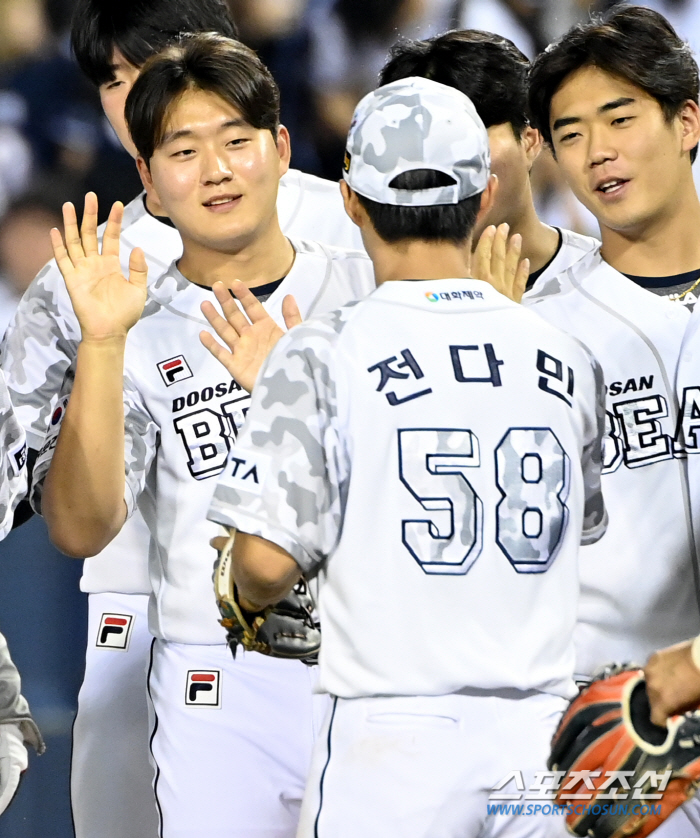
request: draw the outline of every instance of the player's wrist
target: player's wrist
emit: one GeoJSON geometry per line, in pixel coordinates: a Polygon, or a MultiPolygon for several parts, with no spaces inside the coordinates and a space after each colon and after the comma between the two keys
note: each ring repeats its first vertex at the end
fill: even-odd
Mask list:
{"type": "Polygon", "coordinates": [[[127,330],[98,334],[83,334],[80,346],[88,348],[92,350],[122,350],[126,343],[127,335],[127,330]]]}

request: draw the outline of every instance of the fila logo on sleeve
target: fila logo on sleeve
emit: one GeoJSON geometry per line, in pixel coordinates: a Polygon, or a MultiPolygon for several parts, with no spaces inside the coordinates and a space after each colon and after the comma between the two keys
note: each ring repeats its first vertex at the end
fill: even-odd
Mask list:
{"type": "Polygon", "coordinates": [[[190,706],[199,706],[221,708],[221,692],[220,685],[221,669],[211,670],[190,670],[187,674],[187,679],[185,703],[190,706]]]}
{"type": "Polygon", "coordinates": [[[157,364],[158,369],[164,382],[168,387],[177,382],[193,377],[191,370],[183,355],[180,355],[161,362],[157,364]]]}
{"type": "Polygon", "coordinates": [[[134,616],[130,615],[110,613],[103,613],[101,618],[97,637],[96,646],[100,648],[104,648],[127,651],[129,645],[131,632],[133,626],[134,616]]]}

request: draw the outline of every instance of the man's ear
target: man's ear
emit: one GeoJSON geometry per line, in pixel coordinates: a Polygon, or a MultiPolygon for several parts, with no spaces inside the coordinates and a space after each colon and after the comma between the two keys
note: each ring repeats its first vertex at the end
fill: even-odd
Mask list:
{"type": "Polygon", "coordinates": [[[697,102],[691,100],[687,100],[682,107],[678,114],[682,127],[682,152],[690,152],[700,141],[700,109],[697,102]]]}
{"type": "Polygon", "coordinates": [[[137,169],[148,200],[148,209],[155,215],[167,216],[167,214],[163,209],[158,195],[153,182],[152,174],[148,165],[143,157],[138,156],[136,160],[137,169]]]}
{"type": "Polygon", "coordinates": [[[360,202],[357,195],[348,185],[345,180],[340,179],[340,188],[344,203],[346,213],[355,224],[361,229],[367,225],[369,219],[365,209],[360,202]]]}
{"type": "Polygon", "coordinates": [[[539,131],[533,127],[528,125],[523,130],[521,134],[520,141],[528,163],[528,169],[529,171],[542,150],[543,146],[543,138],[539,131]]]}
{"type": "Polygon", "coordinates": [[[277,136],[276,143],[280,161],[280,178],[288,171],[291,158],[291,139],[287,128],[283,125],[279,125],[277,131],[277,136]]]}
{"type": "Polygon", "coordinates": [[[475,226],[478,228],[482,219],[490,212],[494,205],[498,187],[498,178],[495,174],[491,174],[486,187],[481,195],[480,208],[477,217],[475,226]]]}

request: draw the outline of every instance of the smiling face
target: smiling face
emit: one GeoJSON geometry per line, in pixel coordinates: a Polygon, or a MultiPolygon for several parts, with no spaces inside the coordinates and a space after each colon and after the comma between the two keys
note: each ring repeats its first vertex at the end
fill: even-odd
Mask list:
{"type": "Polygon", "coordinates": [[[99,93],[103,109],[106,116],[121,143],[132,157],[137,158],[137,151],[130,137],[124,114],[126,99],[141,70],[129,63],[119,50],[114,49],[112,62],[115,79],[104,83],[99,87],[99,93]]]}
{"type": "Polygon", "coordinates": [[[186,248],[192,244],[221,252],[236,252],[252,242],[276,222],[276,202],[279,180],[288,169],[290,153],[289,137],[285,128],[280,125],[276,139],[269,130],[251,128],[236,108],[217,95],[203,90],[189,90],[171,105],[165,121],[163,140],[157,148],[148,164],[140,157],[137,162],[146,189],[151,192],[180,232],[186,248]]]}
{"type": "Polygon", "coordinates": [[[692,178],[689,153],[698,140],[698,107],[690,100],[672,120],[667,120],[657,100],[635,85],[590,65],[567,77],[552,98],[550,112],[553,149],[564,176],[576,196],[597,218],[603,231],[607,228],[618,232],[635,234],[665,215],[671,215],[680,191],[685,189],[692,178]]]}

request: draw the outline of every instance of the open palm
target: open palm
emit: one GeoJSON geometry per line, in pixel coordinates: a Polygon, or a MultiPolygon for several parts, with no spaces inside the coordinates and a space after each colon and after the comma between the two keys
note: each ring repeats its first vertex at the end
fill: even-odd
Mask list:
{"type": "Polygon", "coordinates": [[[147,268],[143,251],[137,247],[130,255],[128,279],[123,276],[119,258],[119,250],[123,205],[118,202],[113,205],[104,233],[101,253],[98,246],[97,229],[97,196],[90,192],[86,195],[82,225],[79,230],[74,206],[70,202],[63,206],[65,245],[60,232],[54,228],[50,234],[55,258],[64,279],[76,315],[81,327],[83,339],[99,340],[124,336],[140,317],[147,298],[147,268]]]}

